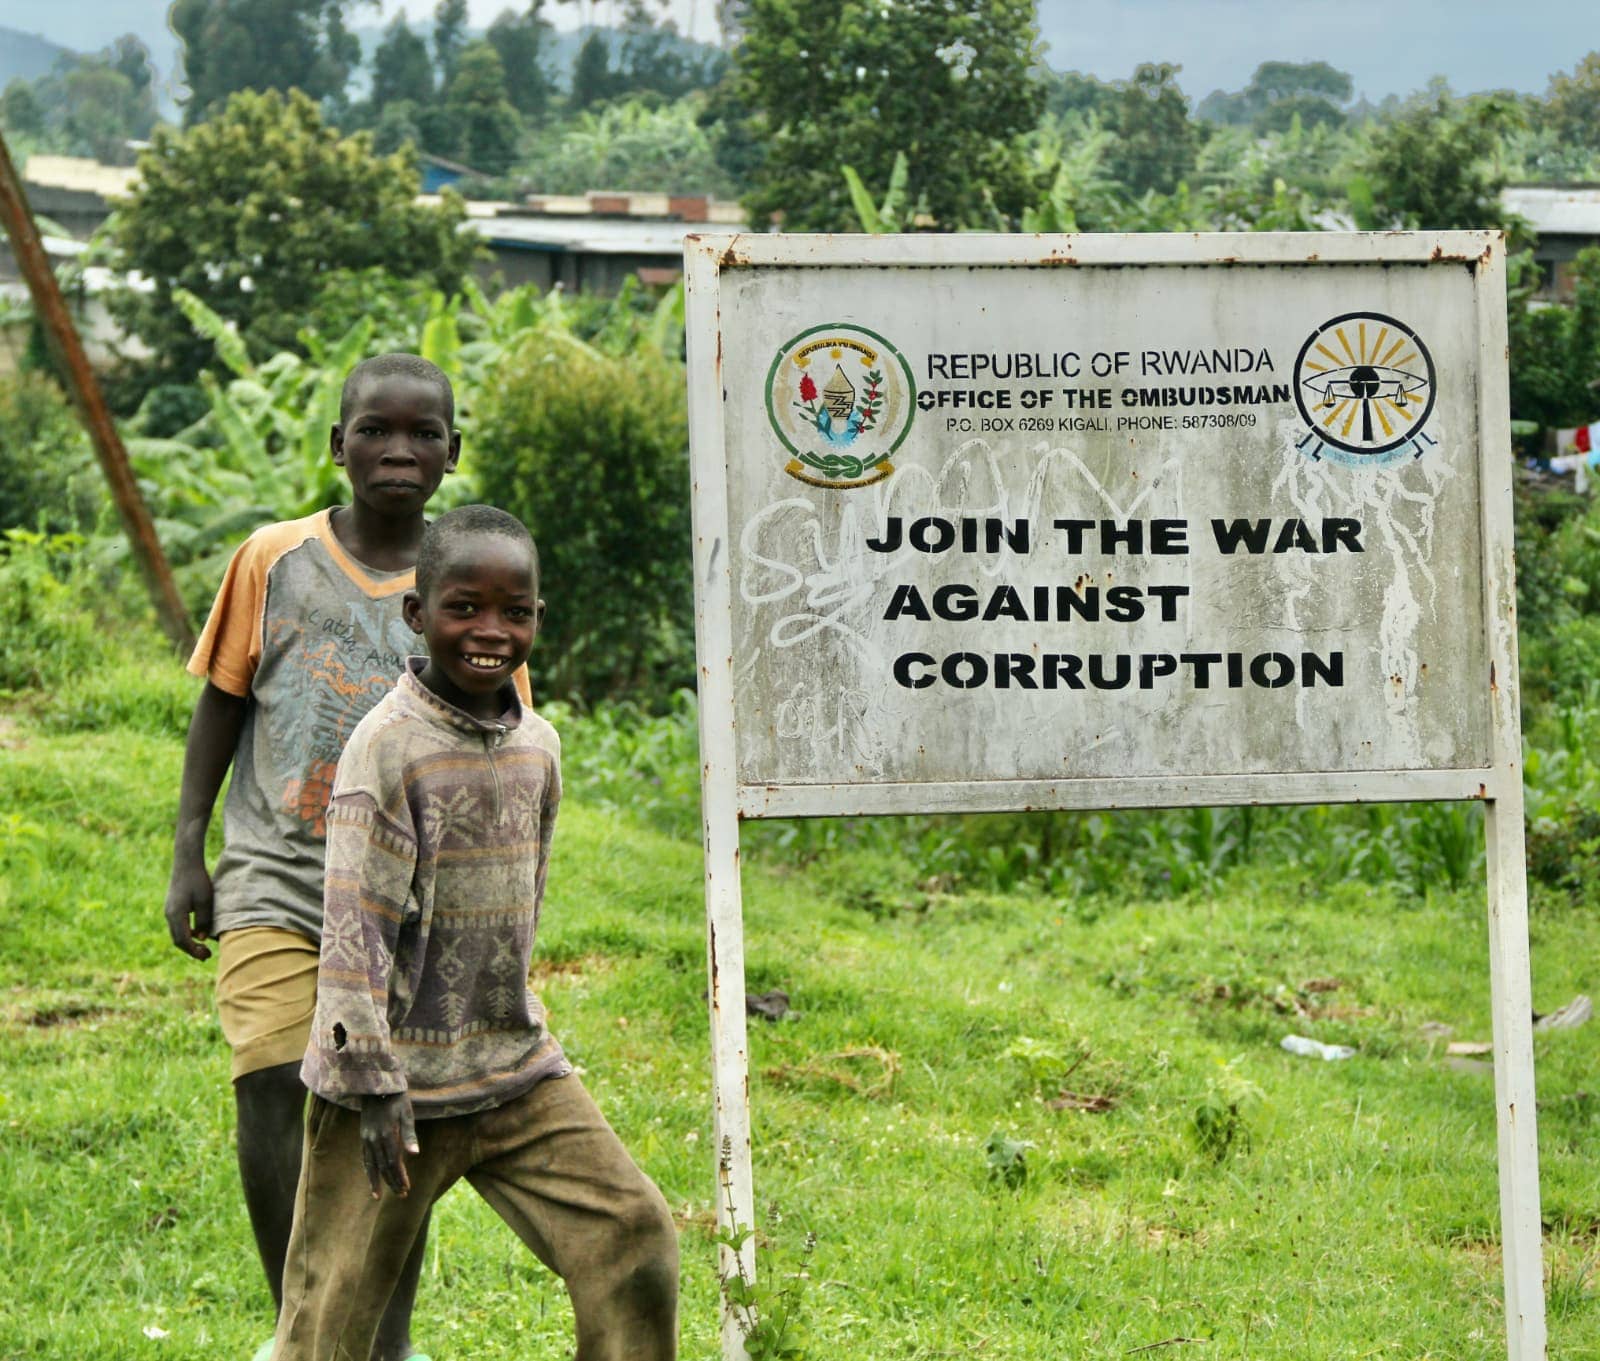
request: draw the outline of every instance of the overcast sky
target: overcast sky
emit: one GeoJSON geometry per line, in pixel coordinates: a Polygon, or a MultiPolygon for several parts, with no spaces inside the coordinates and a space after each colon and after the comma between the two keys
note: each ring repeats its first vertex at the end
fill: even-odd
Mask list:
{"type": "MultiPolygon", "coordinates": [[[[1595,0],[1519,0],[1512,4],[1471,0],[1173,0],[1040,0],[1040,22],[1051,65],[1111,79],[1125,78],[1141,60],[1164,60],[1182,64],[1181,86],[1196,99],[1218,88],[1239,90],[1261,60],[1324,60],[1353,75],[1357,91],[1373,99],[1420,89],[1434,74],[1443,74],[1459,93],[1501,87],[1542,94],[1552,73],[1572,69],[1586,52],[1600,48],[1600,4],[1595,0]]],[[[34,0],[0,0],[0,23],[81,49],[91,49],[131,30],[161,51],[166,0],[74,0],[53,6],[34,0]]],[[[621,13],[619,0],[551,0],[546,9],[563,28],[588,20],[607,22],[621,13]]],[[[680,29],[700,39],[715,40],[715,0],[671,0],[680,29]]],[[[431,14],[435,0],[381,0],[381,6],[353,5],[351,21],[381,23],[404,7],[414,21],[431,14]]],[[[521,8],[523,0],[468,0],[473,23],[484,26],[505,7],[521,8]]]]}

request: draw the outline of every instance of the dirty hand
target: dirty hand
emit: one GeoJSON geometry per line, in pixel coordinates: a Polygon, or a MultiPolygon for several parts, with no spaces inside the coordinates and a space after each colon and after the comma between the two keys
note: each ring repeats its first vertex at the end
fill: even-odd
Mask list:
{"type": "Polygon", "coordinates": [[[384,1182],[398,1195],[405,1196],[411,1188],[404,1155],[420,1153],[412,1106],[408,1093],[402,1092],[387,1096],[370,1096],[363,1098],[361,1113],[361,1142],[363,1163],[373,1197],[378,1199],[384,1182]]]}
{"type": "Polygon", "coordinates": [[[196,863],[175,863],[169,883],[164,910],[173,946],[202,961],[211,957],[210,947],[200,943],[211,935],[213,916],[213,885],[203,861],[196,863]]]}

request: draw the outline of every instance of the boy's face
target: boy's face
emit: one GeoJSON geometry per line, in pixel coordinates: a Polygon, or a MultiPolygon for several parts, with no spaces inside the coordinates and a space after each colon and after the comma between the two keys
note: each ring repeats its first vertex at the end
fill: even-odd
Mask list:
{"type": "Polygon", "coordinates": [[[430,690],[473,716],[486,720],[496,718],[504,707],[500,694],[529,655],[545,611],[531,554],[526,545],[498,533],[465,536],[454,543],[425,599],[414,591],[406,593],[402,608],[409,627],[424,638],[430,659],[420,678],[430,690]]]}
{"type": "Polygon", "coordinates": [[[354,499],[388,519],[418,515],[459,458],[460,434],[449,425],[444,393],[433,383],[402,375],[390,375],[361,383],[346,420],[332,427],[329,441],[334,464],[346,468],[354,499]]]}

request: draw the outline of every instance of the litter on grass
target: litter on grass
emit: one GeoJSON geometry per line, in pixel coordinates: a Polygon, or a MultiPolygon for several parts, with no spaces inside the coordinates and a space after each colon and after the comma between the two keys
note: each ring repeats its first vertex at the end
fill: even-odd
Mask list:
{"type": "Polygon", "coordinates": [[[1534,1029],[1543,1031],[1576,1028],[1591,1019],[1593,1012],[1592,1000],[1586,994],[1578,994],[1571,1002],[1546,1015],[1534,1017],[1534,1029]]]}
{"type": "Polygon", "coordinates": [[[1281,1047],[1288,1052],[1305,1057],[1314,1057],[1329,1061],[1347,1059],[1355,1056],[1357,1051],[1349,1046],[1326,1044],[1307,1037],[1292,1034],[1284,1037],[1281,1042],[1281,1047]]]}

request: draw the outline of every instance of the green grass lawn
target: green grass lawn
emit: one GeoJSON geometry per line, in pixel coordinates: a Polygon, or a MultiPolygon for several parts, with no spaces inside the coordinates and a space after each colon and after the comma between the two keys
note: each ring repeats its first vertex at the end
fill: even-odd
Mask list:
{"type": "MultiPolygon", "coordinates": [[[[937,893],[913,865],[875,854],[795,869],[754,857],[745,878],[750,990],[785,989],[797,1014],[775,1024],[751,1019],[753,1120],[763,1268],[776,1281],[798,1271],[809,1358],[1493,1358],[1503,1356],[1492,1077],[1449,1064],[1433,1022],[1468,1040],[1490,1036],[1483,890],[1418,897],[1265,873],[1235,875],[1212,895],[1173,903],[937,893]],[[1290,1031],[1360,1047],[1348,1063],[1308,1062],[1278,1048],[1290,1031]]],[[[17,713],[0,725],[0,1338],[2,1359],[247,1358],[272,1327],[234,1171],[227,1055],[209,998],[212,973],[167,945],[161,911],[182,744],[124,730],[61,735],[17,713]]],[[[663,1189],[683,1227],[683,1355],[716,1356],[714,1193],[699,848],[587,806],[579,785],[563,805],[537,968],[556,1032],[637,1158],[663,1189]]],[[[417,1313],[416,1337],[437,1360],[568,1357],[571,1318],[562,1289],[463,1186],[439,1206],[417,1313]]],[[[1552,1358],[1600,1358],[1600,1083],[1596,1024],[1536,1038],[1552,1358]]],[[[1534,918],[1535,1001],[1545,1011],[1596,985],[1600,928],[1590,907],[1539,903],[1534,918]]]]}

